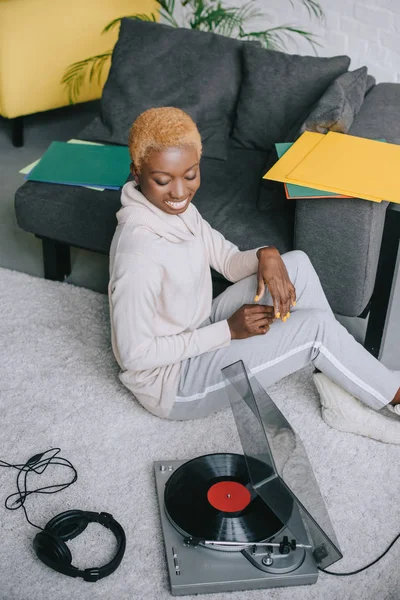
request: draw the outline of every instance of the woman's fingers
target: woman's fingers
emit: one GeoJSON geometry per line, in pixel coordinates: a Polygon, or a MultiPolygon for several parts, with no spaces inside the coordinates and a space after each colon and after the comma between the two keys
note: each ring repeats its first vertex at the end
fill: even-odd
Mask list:
{"type": "Polygon", "coordinates": [[[260,335],[266,333],[270,328],[270,324],[271,324],[270,320],[266,319],[262,324],[258,325],[258,323],[254,326],[254,330],[253,330],[255,334],[259,334],[260,335]]]}
{"type": "Polygon", "coordinates": [[[274,317],[268,315],[266,316],[260,317],[256,319],[255,319],[251,322],[251,326],[259,327],[267,323],[270,324],[274,321],[274,317]]]}
{"type": "Polygon", "coordinates": [[[254,301],[257,302],[262,298],[265,292],[265,284],[263,279],[261,275],[258,279],[257,292],[256,297],[255,295],[254,301]]]}
{"type": "Polygon", "coordinates": [[[289,304],[286,298],[285,291],[283,290],[281,291],[280,291],[276,297],[276,303],[274,300],[274,306],[278,307],[275,313],[276,317],[281,319],[282,320],[286,317],[288,312],[289,312],[289,304]]]}
{"type": "Polygon", "coordinates": [[[294,286],[293,286],[290,282],[288,287],[285,291],[286,297],[283,310],[286,317],[289,318],[290,314],[290,311],[293,306],[296,306],[296,294],[294,286]]]}
{"type": "MultiPolygon", "coordinates": [[[[296,305],[296,294],[295,289],[289,279],[288,283],[283,281],[279,282],[279,284],[269,285],[269,291],[272,298],[274,309],[275,317],[284,320],[290,317],[290,311],[291,307],[296,305]]],[[[255,302],[259,301],[265,293],[265,284],[263,279],[259,279],[256,298],[255,296],[255,302]]]]}
{"type": "Polygon", "coordinates": [[[281,302],[282,311],[281,316],[282,320],[286,321],[288,317],[289,319],[290,313],[290,299],[287,290],[285,290],[283,298],[284,298],[281,302]]]}
{"type": "Polygon", "coordinates": [[[292,286],[290,292],[290,299],[291,305],[292,307],[296,306],[296,292],[294,286],[292,286]]]}
{"type": "Polygon", "coordinates": [[[258,304],[260,305],[251,304],[247,304],[242,307],[244,311],[245,316],[250,319],[261,317],[266,314],[273,315],[273,307],[266,305],[258,304]]]}
{"type": "Polygon", "coordinates": [[[252,322],[250,326],[255,328],[262,327],[266,325],[269,325],[271,322],[272,321],[270,317],[263,317],[265,318],[258,319],[252,322]]]}
{"type": "Polygon", "coordinates": [[[259,335],[264,335],[269,331],[270,327],[270,325],[269,324],[264,327],[260,327],[258,332],[256,333],[259,335]]]}
{"type": "Polygon", "coordinates": [[[275,318],[279,318],[282,316],[281,313],[281,305],[280,296],[279,296],[276,294],[275,294],[270,290],[271,295],[273,302],[275,317],[275,318]]]}
{"type": "Polygon", "coordinates": [[[280,318],[282,320],[286,320],[290,315],[291,300],[291,296],[288,289],[282,286],[281,289],[274,290],[270,290],[271,295],[274,303],[275,315],[276,318],[280,318]]]}
{"type": "Polygon", "coordinates": [[[247,330],[253,335],[265,333],[268,331],[270,326],[274,319],[273,307],[269,306],[253,305],[246,308],[245,318],[247,330]]]}

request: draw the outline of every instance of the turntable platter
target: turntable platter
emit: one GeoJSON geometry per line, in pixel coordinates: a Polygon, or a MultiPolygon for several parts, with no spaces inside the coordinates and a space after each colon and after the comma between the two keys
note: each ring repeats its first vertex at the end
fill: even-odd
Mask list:
{"type": "Polygon", "coordinates": [[[252,487],[245,459],[243,455],[222,453],[202,456],[186,462],[173,473],[166,484],[164,499],[166,512],[174,527],[184,535],[207,540],[242,542],[258,542],[271,538],[285,526],[268,507],[252,487]]]}

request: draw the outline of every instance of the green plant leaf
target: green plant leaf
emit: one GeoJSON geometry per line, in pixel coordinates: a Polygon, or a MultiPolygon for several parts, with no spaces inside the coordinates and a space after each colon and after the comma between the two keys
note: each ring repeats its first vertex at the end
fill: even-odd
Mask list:
{"type": "MultiPolygon", "coordinates": [[[[317,19],[324,20],[324,13],[322,8],[319,3],[319,0],[300,0],[301,2],[307,9],[310,17],[316,17],[317,19]]],[[[295,0],[290,0],[290,2],[294,8],[295,5],[295,0]]]]}
{"type": "Polygon", "coordinates": [[[211,6],[207,7],[199,0],[198,10],[194,14],[190,24],[193,29],[200,29],[210,31],[220,32],[220,28],[224,26],[230,29],[238,25],[238,20],[236,15],[237,9],[224,9],[219,6],[213,7],[211,6]]]}
{"type": "Polygon", "coordinates": [[[175,0],[156,0],[157,2],[166,14],[172,19],[176,22],[173,18],[173,14],[175,9],[175,0]]]}
{"type": "Polygon", "coordinates": [[[238,15],[244,20],[242,21],[246,21],[253,18],[261,18],[265,15],[259,9],[255,7],[253,0],[251,0],[245,4],[241,7],[240,7],[238,11],[238,15]]]}
{"type": "Polygon", "coordinates": [[[222,20],[218,28],[218,33],[231,37],[235,37],[235,33],[240,32],[244,27],[247,21],[252,19],[261,18],[264,14],[255,8],[253,0],[251,0],[242,6],[243,7],[234,8],[231,13],[227,18],[222,20]]]}
{"type": "Polygon", "coordinates": [[[68,95],[69,103],[72,104],[77,101],[83,84],[87,76],[90,83],[97,74],[97,80],[100,86],[102,71],[104,66],[110,58],[112,54],[112,50],[105,53],[91,57],[87,59],[74,63],[68,67],[63,76],[61,82],[66,88],[68,95]]]}
{"type": "Polygon", "coordinates": [[[159,4],[161,8],[159,13],[161,17],[165,19],[171,26],[176,27],[180,26],[176,20],[173,15],[175,8],[175,0],[156,0],[158,4],[159,4]]]}
{"type": "Polygon", "coordinates": [[[153,13],[149,14],[139,13],[141,14],[128,15],[117,18],[110,22],[106,26],[101,33],[104,34],[120,25],[121,20],[124,18],[134,19],[138,20],[156,22],[158,17],[153,13]]]}
{"type": "Polygon", "coordinates": [[[284,51],[286,47],[286,38],[294,33],[300,35],[308,41],[313,48],[313,49],[316,54],[316,46],[321,46],[321,44],[315,40],[315,35],[307,31],[302,30],[290,25],[282,25],[262,31],[241,32],[240,37],[246,39],[251,39],[260,41],[265,48],[284,51]]]}

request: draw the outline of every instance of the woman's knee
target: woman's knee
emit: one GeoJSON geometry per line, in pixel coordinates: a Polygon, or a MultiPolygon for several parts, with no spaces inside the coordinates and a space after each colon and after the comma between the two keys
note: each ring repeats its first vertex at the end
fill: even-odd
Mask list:
{"type": "Polygon", "coordinates": [[[310,259],[306,253],[304,251],[300,250],[293,250],[284,255],[286,256],[290,255],[291,259],[293,259],[298,265],[305,266],[309,268],[310,266],[312,269],[312,264],[310,259]]]}
{"type": "Polygon", "coordinates": [[[333,314],[326,310],[313,308],[297,311],[296,316],[302,320],[302,328],[306,328],[305,337],[309,337],[309,340],[319,340],[325,337],[327,330],[330,330],[337,322],[333,314]]]}
{"type": "Polygon", "coordinates": [[[227,288],[218,296],[213,300],[210,318],[212,323],[214,322],[229,318],[230,316],[244,304],[253,303],[257,288],[257,275],[253,274],[235,283],[227,288]]]}
{"type": "Polygon", "coordinates": [[[288,252],[281,256],[287,268],[290,278],[297,278],[299,273],[304,273],[306,277],[310,273],[315,273],[314,269],[310,260],[307,254],[300,250],[295,250],[288,252]]]}

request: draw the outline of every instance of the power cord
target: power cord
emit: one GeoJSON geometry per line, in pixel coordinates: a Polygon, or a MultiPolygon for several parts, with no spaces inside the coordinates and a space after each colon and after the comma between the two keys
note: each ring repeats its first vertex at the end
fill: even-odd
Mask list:
{"type": "Polygon", "coordinates": [[[43,531],[43,528],[33,523],[29,520],[25,506],[26,499],[32,494],[51,494],[56,493],[65,489],[77,481],[77,472],[71,462],[64,458],[57,455],[61,452],[61,448],[53,448],[44,452],[36,454],[29,459],[23,464],[11,464],[0,459],[0,467],[17,469],[18,473],[16,481],[16,485],[18,491],[8,496],[5,501],[5,507],[9,510],[17,510],[22,507],[27,521],[33,526],[43,531]],[[73,470],[73,477],[69,482],[50,485],[32,490],[28,490],[27,486],[28,474],[33,473],[40,475],[45,472],[49,465],[58,465],[73,470]],[[17,497],[11,504],[11,499],[17,497]]]}
{"type": "Polygon", "coordinates": [[[386,555],[395,543],[400,537],[400,533],[396,535],[396,536],[389,545],[384,552],[380,555],[373,561],[365,566],[359,569],[350,572],[346,572],[340,573],[329,571],[325,569],[318,567],[319,570],[327,574],[337,576],[350,576],[361,572],[367,569],[375,564],[382,558],[386,555]]]}

